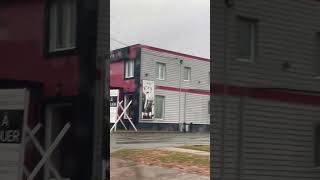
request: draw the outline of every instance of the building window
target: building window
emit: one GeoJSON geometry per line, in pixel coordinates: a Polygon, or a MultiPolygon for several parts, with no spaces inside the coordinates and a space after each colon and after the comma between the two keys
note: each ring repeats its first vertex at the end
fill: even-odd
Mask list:
{"type": "Polygon", "coordinates": [[[208,114],[210,114],[210,99],[208,102],[208,114]]]}
{"type": "Polygon", "coordinates": [[[156,63],[156,69],[157,79],[161,80],[165,80],[166,66],[164,63],[156,63]]]}
{"type": "Polygon", "coordinates": [[[164,96],[160,96],[156,95],[155,98],[155,118],[158,119],[164,119],[165,102],[165,98],[164,96]]]}
{"type": "Polygon", "coordinates": [[[239,53],[238,58],[239,60],[252,61],[253,61],[256,55],[256,43],[257,25],[257,20],[255,20],[244,18],[239,18],[239,23],[238,46],[239,53]]]}
{"type": "Polygon", "coordinates": [[[125,78],[130,78],[134,77],[134,60],[129,60],[125,62],[125,78]]]}
{"type": "Polygon", "coordinates": [[[184,74],[183,78],[184,76],[184,81],[190,81],[191,79],[191,68],[189,67],[184,67],[184,74]]]}
{"type": "MultiPolygon", "coordinates": [[[[126,108],[130,101],[132,101],[132,94],[125,94],[124,97],[124,106],[122,107],[126,108]]],[[[128,118],[132,118],[132,110],[131,106],[132,108],[132,102],[131,104],[127,110],[126,109],[126,114],[130,117],[128,118]]],[[[128,119],[127,116],[124,116],[124,119],[128,119]]]]}
{"type": "Polygon", "coordinates": [[[67,50],[74,49],[76,46],[76,0],[52,0],[50,4],[49,21],[49,51],[52,52],[67,50]]]}

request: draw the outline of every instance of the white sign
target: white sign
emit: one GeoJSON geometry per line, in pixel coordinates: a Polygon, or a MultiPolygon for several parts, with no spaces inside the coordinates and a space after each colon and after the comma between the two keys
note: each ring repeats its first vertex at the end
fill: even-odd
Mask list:
{"type": "Polygon", "coordinates": [[[28,97],[28,91],[25,89],[0,89],[0,179],[7,180],[22,180],[22,175],[24,156],[24,129],[27,117],[28,97]]]}
{"type": "Polygon", "coordinates": [[[118,110],[119,94],[119,90],[117,89],[114,89],[110,90],[110,123],[115,123],[116,119],[117,121],[118,110]]]}
{"type": "Polygon", "coordinates": [[[155,87],[154,85],[154,81],[144,80],[143,79],[142,92],[142,116],[141,114],[142,119],[154,119],[154,91],[155,87]]]}

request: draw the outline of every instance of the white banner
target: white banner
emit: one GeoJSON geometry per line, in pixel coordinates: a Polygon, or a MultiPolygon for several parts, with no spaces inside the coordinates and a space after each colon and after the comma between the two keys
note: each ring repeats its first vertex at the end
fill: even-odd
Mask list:
{"type": "Polygon", "coordinates": [[[117,121],[118,109],[118,105],[117,105],[119,101],[119,90],[117,89],[114,89],[110,90],[110,123],[115,123],[116,119],[117,121]]]}
{"type": "Polygon", "coordinates": [[[144,80],[143,79],[142,92],[142,111],[141,118],[144,119],[154,119],[154,91],[155,87],[154,85],[154,81],[144,80]]]}
{"type": "Polygon", "coordinates": [[[7,180],[22,180],[22,175],[24,156],[24,128],[26,124],[28,108],[29,97],[27,89],[0,89],[0,179],[7,180]]]}

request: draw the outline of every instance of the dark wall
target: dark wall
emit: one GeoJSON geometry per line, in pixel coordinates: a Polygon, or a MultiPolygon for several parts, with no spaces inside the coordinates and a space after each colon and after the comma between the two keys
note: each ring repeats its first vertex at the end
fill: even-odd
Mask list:
{"type": "Polygon", "coordinates": [[[9,1],[1,2],[0,9],[0,50],[1,54],[0,79],[25,80],[43,83],[44,87],[44,96],[56,96],[58,86],[61,84],[63,96],[75,96],[78,92],[77,86],[79,78],[78,74],[79,70],[79,57],[75,54],[68,54],[61,56],[46,57],[44,51],[46,47],[46,17],[46,0],[35,0],[27,2],[19,1],[9,1]]]}

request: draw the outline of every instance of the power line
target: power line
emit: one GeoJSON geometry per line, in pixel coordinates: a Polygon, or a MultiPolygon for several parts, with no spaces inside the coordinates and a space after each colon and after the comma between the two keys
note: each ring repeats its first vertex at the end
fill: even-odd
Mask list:
{"type": "Polygon", "coordinates": [[[110,39],[120,44],[125,46],[129,46],[129,45],[118,40],[114,38],[110,37],[110,39]]]}
{"type": "MultiPolygon", "coordinates": [[[[179,58],[174,57],[159,55],[158,55],[148,52],[143,52],[146,54],[151,55],[157,57],[166,58],[167,59],[171,59],[172,61],[172,59],[176,60],[179,58]]],[[[128,44],[116,39],[112,37],[110,37],[110,39],[122,45],[127,46],[131,46],[129,45],[128,44]]]]}

